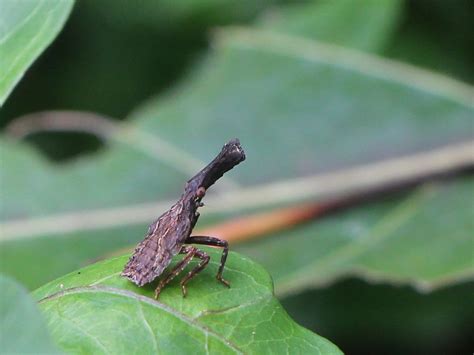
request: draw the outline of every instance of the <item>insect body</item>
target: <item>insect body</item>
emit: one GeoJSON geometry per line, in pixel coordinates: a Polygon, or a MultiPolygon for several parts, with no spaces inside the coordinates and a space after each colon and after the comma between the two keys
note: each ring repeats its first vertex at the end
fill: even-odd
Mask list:
{"type": "Polygon", "coordinates": [[[205,252],[189,244],[201,244],[222,247],[223,251],[221,262],[216,278],[225,285],[229,287],[229,283],[223,279],[222,275],[228,252],[228,245],[226,241],[217,238],[205,236],[190,236],[199,216],[198,208],[203,206],[202,200],[208,188],[216,182],[226,172],[230,170],[245,159],[245,154],[238,139],[234,139],[225,144],[221,151],[213,161],[187,182],[185,189],[180,199],[166,212],[151,224],[143,241],[139,243],[124,269],[121,275],[127,278],[139,286],[149,283],[162,274],[165,269],[170,263],[173,256],[177,254],[185,254],[184,258],[161,280],[155,291],[155,298],[157,298],[164,286],[180,273],[191,261],[195,257],[201,259],[200,263],[181,280],[183,296],[186,296],[186,283],[206,267],[210,258],[205,252]]]}

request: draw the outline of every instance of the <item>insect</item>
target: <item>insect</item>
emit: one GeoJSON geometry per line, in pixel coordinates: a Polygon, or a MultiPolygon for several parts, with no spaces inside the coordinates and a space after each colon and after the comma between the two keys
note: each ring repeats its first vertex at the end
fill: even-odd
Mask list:
{"type": "Polygon", "coordinates": [[[155,291],[155,298],[158,298],[163,288],[181,272],[195,258],[201,259],[199,264],[184,277],[180,283],[184,298],[187,294],[186,284],[206,267],[210,259],[209,255],[203,251],[189,244],[197,244],[215,246],[223,248],[220,265],[215,278],[229,288],[230,284],[222,276],[228,253],[228,245],[227,241],[207,236],[190,236],[199,216],[198,208],[204,205],[201,201],[209,187],[213,185],[223,174],[230,170],[236,165],[245,160],[245,154],[238,139],[233,139],[224,145],[221,151],[213,160],[186,183],[184,191],[180,198],[168,211],[164,213],[149,226],[148,231],[143,241],[139,243],[134,252],[122,271],[121,275],[140,286],[151,282],[163,273],[166,267],[170,264],[172,257],[178,254],[185,254],[184,258],[160,281],[155,291]]]}

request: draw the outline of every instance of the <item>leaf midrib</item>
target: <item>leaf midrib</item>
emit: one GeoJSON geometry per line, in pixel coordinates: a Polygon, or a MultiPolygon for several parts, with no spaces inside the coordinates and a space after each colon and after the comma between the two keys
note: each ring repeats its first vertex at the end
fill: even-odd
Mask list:
{"type": "Polygon", "coordinates": [[[242,350],[229,340],[222,337],[211,329],[201,324],[194,319],[158,301],[142,295],[139,295],[130,291],[112,287],[98,285],[94,286],[83,286],[66,289],[45,297],[37,302],[40,304],[66,296],[84,293],[105,293],[132,299],[138,302],[143,302],[171,315],[204,334],[207,333],[226,345],[235,352],[243,354],[242,350]]]}

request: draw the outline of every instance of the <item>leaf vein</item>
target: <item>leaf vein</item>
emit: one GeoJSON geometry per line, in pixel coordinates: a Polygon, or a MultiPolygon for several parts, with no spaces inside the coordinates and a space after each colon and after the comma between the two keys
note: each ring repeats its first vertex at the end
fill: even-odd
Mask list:
{"type": "Polygon", "coordinates": [[[136,300],[137,303],[140,311],[140,315],[145,325],[151,336],[153,343],[154,352],[157,353],[159,353],[158,349],[158,345],[155,333],[153,331],[148,321],[145,316],[141,302],[138,300],[136,300]]]}
{"type": "Polygon", "coordinates": [[[102,286],[81,286],[63,290],[48,296],[40,300],[38,303],[42,303],[68,295],[74,294],[99,292],[112,294],[123,297],[133,299],[139,302],[144,302],[165,312],[179,319],[190,326],[204,333],[207,333],[228,346],[232,350],[237,353],[243,354],[241,349],[227,339],[223,339],[220,335],[209,328],[201,324],[184,314],[160,302],[144,296],[136,294],[130,291],[120,289],[112,287],[102,286]]]}
{"type": "Polygon", "coordinates": [[[33,16],[35,16],[39,9],[42,5],[42,1],[38,1],[35,7],[26,17],[7,33],[6,33],[4,37],[0,38],[0,45],[3,45],[9,38],[13,33],[17,32],[20,28],[24,26],[24,24],[28,22],[33,16]]]}

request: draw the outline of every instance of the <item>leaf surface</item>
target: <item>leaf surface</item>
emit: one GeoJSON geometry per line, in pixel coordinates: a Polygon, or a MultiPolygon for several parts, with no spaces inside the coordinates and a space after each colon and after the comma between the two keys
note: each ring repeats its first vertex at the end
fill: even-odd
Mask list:
{"type": "Polygon", "coordinates": [[[24,288],[12,279],[0,273],[0,288],[2,292],[0,299],[0,353],[5,354],[60,354],[56,347],[52,342],[46,327],[45,321],[32,298],[24,288]]]}
{"type": "Polygon", "coordinates": [[[1,107],[10,93],[32,63],[38,57],[57,35],[63,26],[73,6],[73,0],[44,0],[28,1],[0,0],[0,65],[2,69],[0,73],[0,105],[1,107]]]}
{"type": "Polygon", "coordinates": [[[323,285],[341,276],[354,275],[373,282],[388,281],[397,284],[409,283],[420,291],[428,291],[434,288],[465,279],[473,279],[472,269],[473,265],[472,254],[473,237],[471,232],[474,228],[474,210],[471,205],[474,198],[474,182],[472,178],[464,178],[451,183],[426,185],[409,194],[388,197],[379,202],[361,206],[289,231],[280,232],[272,237],[237,246],[239,251],[255,258],[264,264],[273,275],[280,295],[295,293],[300,290],[323,285]]]}
{"type": "Polygon", "coordinates": [[[35,291],[34,295],[47,319],[51,333],[64,351],[78,353],[195,353],[303,353],[340,354],[339,349],[328,341],[294,323],[289,317],[273,295],[272,282],[265,270],[247,258],[235,253],[230,254],[224,275],[231,283],[231,288],[227,289],[217,282],[214,276],[218,269],[219,251],[207,248],[212,257],[210,265],[188,284],[188,297],[182,298],[180,285],[175,281],[164,289],[157,302],[153,297],[154,284],[139,288],[119,275],[129,255],[100,262],[60,278],[35,291]]]}
{"type": "Polygon", "coordinates": [[[278,7],[264,15],[259,24],[266,28],[283,33],[297,35],[371,52],[380,52],[385,46],[391,37],[399,20],[402,1],[396,0],[361,0],[357,1],[343,0],[336,1],[314,1],[303,3],[289,4],[278,7]]]}

